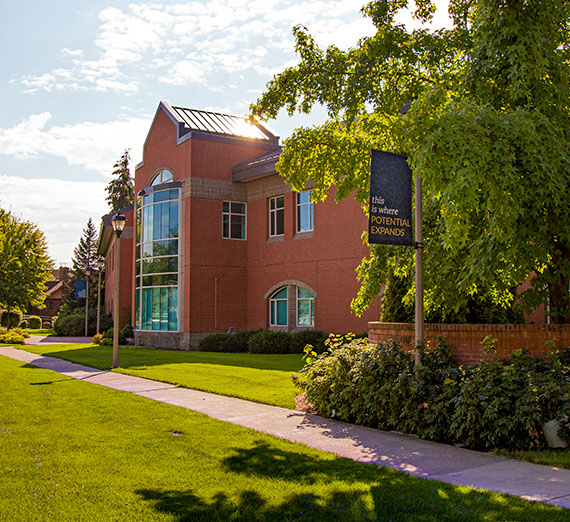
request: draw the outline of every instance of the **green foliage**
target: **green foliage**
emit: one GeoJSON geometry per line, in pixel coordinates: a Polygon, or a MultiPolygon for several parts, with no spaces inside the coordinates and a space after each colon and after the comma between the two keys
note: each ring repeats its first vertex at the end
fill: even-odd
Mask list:
{"type": "Polygon", "coordinates": [[[280,354],[290,354],[291,338],[290,334],[286,332],[262,330],[254,334],[249,338],[248,345],[248,349],[249,353],[260,354],[267,354],[271,353],[280,354]]]}
{"type": "Polygon", "coordinates": [[[91,218],[89,218],[78,244],[74,249],[74,254],[72,260],[72,270],[69,278],[64,284],[63,304],[59,312],[60,316],[80,313],[81,309],[85,310],[85,299],[75,299],[75,285],[77,280],[88,280],[88,292],[89,306],[90,310],[96,308],[97,298],[98,273],[97,262],[99,258],[97,252],[98,238],[96,229],[91,218]]]}
{"type": "MultiPolygon", "coordinates": [[[[334,45],[321,50],[303,26],[293,29],[300,62],[274,77],[263,94],[251,108],[252,115],[274,119],[283,107],[289,114],[310,112],[315,103],[326,107],[330,119],[320,127],[298,129],[286,141],[276,169],[295,190],[313,182],[315,200],[323,200],[335,185],[337,199],[352,195],[366,207],[369,189],[370,147],[407,154],[413,173],[423,179],[425,290],[426,311],[443,310],[443,316],[461,311],[475,295],[507,309],[514,300],[512,289],[531,276],[531,288],[519,297],[526,309],[550,302],[553,322],[570,322],[570,223],[567,217],[570,181],[570,113],[568,109],[570,68],[570,21],[568,3],[562,0],[496,3],[490,0],[451,0],[449,9],[454,27],[436,31],[417,29],[409,32],[394,18],[409,2],[396,0],[374,0],[362,10],[375,24],[376,32],[345,52],[334,45]],[[399,113],[401,106],[414,100],[404,119],[399,113]]],[[[353,302],[353,310],[360,314],[376,296],[391,273],[401,277],[414,264],[410,248],[375,245],[360,267],[361,290],[353,302]]],[[[416,2],[415,16],[422,20],[430,19],[435,8],[431,1],[416,2]]]]}
{"type": "Polygon", "coordinates": [[[110,206],[113,212],[121,210],[134,202],[134,182],[129,170],[129,151],[125,150],[119,161],[115,162],[113,174],[114,180],[110,181],[106,188],[108,195],[106,199],[110,206]]]}
{"type": "Polygon", "coordinates": [[[328,337],[324,332],[317,330],[300,330],[302,331],[295,332],[291,334],[291,342],[290,349],[291,353],[303,353],[306,345],[311,345],[317,353],[322,353],[325,349],[325,342],[328,337]]]}
{"type": "Polygon", "coordinates": [[[120,330],[119,334],[120,338],[124,339],[125,343],[127,342],[127,339],[133,339],[134,337],[134,330],[131,324],[125,324],[120,330]]]}
{"type": "Polygon", "coordinates": [[[64,336],[77,337],[85,335],[85,316],[82,314],[69,314],[71,315],[59,316],[54,325],[54,330],[58,336],[64,336]]]}
{"type": "Polygon", "coordinates": [[[212,333],[207,335],[199,341],[198,350],[202,351],[213,352],[239,353],[248,351],[248,342],[252,335],[259,332],[261,330],[252,330],[250,331],[242,331],[227,333],[220,333],[222,332],[212,333]]]}
{"type": "MultiPolygon", "coordinates": [[[[133,329],[131,325],[128,324],[119,329],[119,335],[118,340],[119,344],[123,345],[127,345],[127,338],[134,338],[134,333],[133,329]]],[[[103,332],[101,339],[103,341],[99,344],[107,344],[106,342],[102,342],[108,340],[111,341],[110,344],[113,342],[114,328],[110,327],[103,332]]]]}
{"type": "Polygon", "coordinates": [[[18,311],[14,311],[10,312],[6,311],[2,311],[0,318],[0,325],[9,329],[14,328],[19,326],[22,319],[22,313],[18,311]]]}
{"type": "Polygon", "coordinates": [[[25,338],[30,338],[30,334],[22,329],[21,327],[17,327],[10,330],[10,332],[13,332],[24,337],[25,338]]]}
{"type": "Polygon", "coordinates": [[[458,442],[475,449],[505,448],[516,449],[539,447],[544,444],[542,425],[550,419],[557,419],[562,423],[561,436],[570,442],[570,366],[565,364],[570,356],[570,348],[551,352],[546,358],[531,358],[521,353],[515,354],[511,361],[493,357],[471,368],[455,365],[450,356],[449,346],[442,342],[433,348],[421,348],[422,367],[415,367],[412,353],[404,350],[396,343],[373,345],[364,340],[354,340],[347,343],[333,339],[327,351],[317,358],[309,357],[303,370],[294,376],[294,383],[305,391],[308,400],[319,414],[385,430],[395,430],[442,442],[458,442]]]}
{"type": "Polygon", "coordinates": [[[40,317],[36,316],[30,316],[28,319],[28,327],[31,329],[41,329],[42,327],[42,320],[40,317]]]}
{"type": "Polygon", "coordinates": [[[10,330],[2,333],[0,333],[0,344],[18,344],[22,345],[25,344],[25,339],[23,335],[19,333],[14,330],[10,330]]]}
{"type": "Polygon", "coordinates": [[[93,336],[92,340],[94,344],[96,344],[101,345],[103,338],[103,334],[101,333],[97,333],[93,336]]]}
{"type": "Polygon", "coordinates": [[[44,235],[34,223],[22,221],[0,208],[0,308],[10,311],[16,310],[23,311],[30,307],[42,307],[45,299],[46,284],[51,278],[52,261],[49,257],[47,243],[44,235]]]}
{"type": "Polygon", "coordinates": [[[19,326],[20,328],[24,329],[28,329],[28,321],[24,319],[25,320],[22,320],[19,326]]]}

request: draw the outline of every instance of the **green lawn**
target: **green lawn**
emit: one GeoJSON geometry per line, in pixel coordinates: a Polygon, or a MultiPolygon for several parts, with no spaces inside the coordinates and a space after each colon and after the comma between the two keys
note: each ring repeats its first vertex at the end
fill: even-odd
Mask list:
{"type": "Polygon", "coordinates": [[[355,462],[214,420],[193,412],[91,384],[0,357],[0,520],[13,522],[28,521],[119,521],[346,521],[369,520],[418,521],[569,521],[570,511],[503,495],[414,478],[393,470],[355,462]]]}
{"type": "MultiPolygon", "coordinates": [[[[291,373],[299,370],[303,364],[301,355],[259,354],[240,354],[162,350],[133,347],[121,347],[119,351],[119,367],[117,371],[203,391],[294,409],[296,391],[291,379],[291,373]]],[[[109,368],[112,360],[112,347],[92,344],[71,344],[67,345],[27,345],[19,347],[31,352],[60,358],[101,369],[109,368]]]]}

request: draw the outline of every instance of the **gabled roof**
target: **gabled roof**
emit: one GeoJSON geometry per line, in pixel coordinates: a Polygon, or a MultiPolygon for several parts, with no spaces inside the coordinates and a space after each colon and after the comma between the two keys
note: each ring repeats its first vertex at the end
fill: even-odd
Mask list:
{"type": "Polygon", "coordinates": [[[204,139],[247,139],[259,140],[267,146],[274,148],[278,146],[279,137],[272,132],[267,125],[257,122],[251,123],[246,118],[214,112],[180,107],[174,107],[165,102],[160,102],[159,110],[164,110],[173,122],[177,124],[178,132],[178,142],[194,136],[204,139]]]}

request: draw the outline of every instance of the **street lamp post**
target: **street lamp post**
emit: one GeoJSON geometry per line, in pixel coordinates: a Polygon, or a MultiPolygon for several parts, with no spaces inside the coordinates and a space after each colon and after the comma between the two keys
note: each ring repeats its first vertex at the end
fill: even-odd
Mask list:
{"type": "Polygon", "coordinates": [[[96,333],[100,333],[100,307],[101,285],[101,273],[105,265],[105,261],[102,257],[97,261],[98,271],[98,283],[97,306],[97,312],[96,333]]]}
{"type": "Polygon", "coordinates": [[[88,335],[88,312],[89,306],[88,308],[89,298],[89,279],[91,271],[90,267],[88,266],[85,270],[84,272],[86,277],[86,294],[85,315],[85,323],[84,334],[86,338],[88,335]]]}
{"type": "Polygon", "coordinates": [[[119,330],[119,295],[120,273],[120,237],[125,226],[126,222],[126,217],[118,213],[113,216],[111,223],[116,236],[115,261],[114,293],[113,314],[113,355],[112,368],[117,368],[118,364],[118,352],[119,330]]]}

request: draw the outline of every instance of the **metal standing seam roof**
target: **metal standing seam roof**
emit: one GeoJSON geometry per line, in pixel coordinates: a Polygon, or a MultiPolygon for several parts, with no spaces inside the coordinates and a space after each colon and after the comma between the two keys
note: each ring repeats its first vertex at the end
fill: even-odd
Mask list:
{"type": "Polygon", "coordinates": [[[259,124],[255,125],[247,122],[245,118],[231,115],[179,107],[172,107],[172,109],[179,119],[191,130],[195,130],[220,134],[231,135],[257,139],[271,140],[276,138],[268,129],[259,124]]]}

